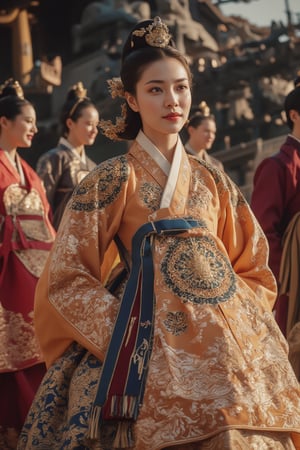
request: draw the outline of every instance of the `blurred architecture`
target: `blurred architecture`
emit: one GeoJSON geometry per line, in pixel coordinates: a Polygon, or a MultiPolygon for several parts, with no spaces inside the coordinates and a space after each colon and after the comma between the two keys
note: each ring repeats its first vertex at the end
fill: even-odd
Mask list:
{"type": "MultiPolygon", "coordinates": [[[[26,94],[36,105],[39,120],[40,132],[34,144],[37,149],[33,156],[23,155],[33,165],[41,152],[46,151],[57,138],[56,127],[62,100],[68,87],[81,79],[104,117],[119,113],[118,106],[109,98],[106,80],[119,74],[120,53],[125,36],[136,22],[159,14],[168,25],[180,49],[185,53],[194,74],[193,102],[195,107],[202,99],[207,102],[216,117],[218,133],[214,148],[227,171],[248,196],[251,190],[252,174],[257,162],[269,153],[278,149],[280,137],[287,132],[282,109],[284,97],[293,88],[293,80],[300,69],[300,27],[299,14],[294,17],[287,8],[287,23],[270,23],[269,27],[258,27],[239,17],[224,16],[218,6],[223,0],[155,0],[145,1],[105,0],[99,1],[75,0],[71,3],[57,0],[0,0],[0,81],[12,76],[20,80],[26,94]]],[[[111,144],[103,137],[99,136],[92,150],[94,160],[99,161],[126,150],[123,143],[111,144]]]]}

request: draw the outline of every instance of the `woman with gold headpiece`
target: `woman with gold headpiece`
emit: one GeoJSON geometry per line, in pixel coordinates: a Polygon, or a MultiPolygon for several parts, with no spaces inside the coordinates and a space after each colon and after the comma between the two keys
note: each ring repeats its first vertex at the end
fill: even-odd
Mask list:
{"type": "Polygon", "coordinates": [[[51,206],[53,214],[53,225],[57,229],[61,220],[65,207],[75,187],[96,165],[86,154],[85,150],[85,146],[93,145],[98,133],[99,114],[96,107],[87,96],[87,92],[80,81],[70,89],[62,109],[61,118],[61,125],[62,129],[60,138],[57,147],[50,150],[43,154],[38,160],[36,170],[43,181],[46,189],[47,197],[51,206]]]}
{"type": "Polygon", "coordinates": [[[17,153],[17,147],[30,148],[34,136],[37,132],[35,111],[31,103],[24,98],[22,89],[19,83],[10,79],[0,89],[0,261],[0,407],[0,448],[4,450],[16,448],[18,436],[36,391],[46,370],[42,355],[34,333],[33,320],[33,303],[36,284],[55,236],[55,232],[49,221],[49,207],[42,184],[38,176],[33,170],[17,153]]]}
{"type": "Polygon", "coordinates": [[[115,122],[102,120],[100,125],[108,137],[133,141],[126,155],[117,156],[102,163],[79,184],[68,204],[59,229],[57,239],[37,288],[35,313],[36,329],[49,369],[29,414],[19,442],[19,450],[77,448],[109,450],[116,449],[152,450],[171,449],[223,450],[252,449],[292,450],[300,447],[300,388],[287,357],[287,345],[272,315],[272,307],[276,294],[276,285],[267,263],[268,250],[266,240],[243,196],[225,173],[186,152],[178,135],[188,118],[191,102],[191,74],[185,58],[176,50],[166,25],[158,17],[135,25],[124,47],[121,64],[121,79],[110,80],[111,94],[125,97],[121,115],[115,122]],[[106,253],[113,239],[118,247],[124,270],[114,270],[108,283],[104,285],[100,270],[106,262],[106,253]]]}
{"type": "Polygon", "coordinates": [[[215,140],[216,134],[216,123],[214,115],[210,113],[210,109],[204,100],[199,105],[198,109],[190,118],[186,125],[186,129],[188,134],[188,139],[185,144],[185,148],[187,152],[200,158],[218,168],[224,170],[223,163],[212,156],[208,153],[211,149],[215,140]]]}

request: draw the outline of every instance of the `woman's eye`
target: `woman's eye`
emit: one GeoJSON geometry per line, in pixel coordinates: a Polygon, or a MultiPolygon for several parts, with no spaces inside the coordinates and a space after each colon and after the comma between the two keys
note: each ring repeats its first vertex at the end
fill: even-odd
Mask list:
{"type": "Polygon", "coordinates": [[[159,87],[152,87],[150,90],[150,92],[156,93],[157,92],[161,92],[161,88],[159,87]]]}
{"type": "Polygon", "coordinates": [[[183,85],[179,85],[178,88],[180,90],[185,90],[189,89],[189,86],[184,84],[183,85]]]}

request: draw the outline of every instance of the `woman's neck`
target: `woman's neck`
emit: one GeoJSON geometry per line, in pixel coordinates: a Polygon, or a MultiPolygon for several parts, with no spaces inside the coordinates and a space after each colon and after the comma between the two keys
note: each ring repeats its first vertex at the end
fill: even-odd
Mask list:
{"type": "Polygon", "coordinates": [[[9,142],[4,139],[0,139],[0,148],[5,151],[9,154],[11,159],[14,160],[16,159],[16,153],[17,149],[10,144],[9,143],[9,142]]]}
{"type": "Polygon", "coordinates": [[[150,136],[145,133],[146,137],[154,144],[165,157],[169,162],[172,162],[174,153],[178,139],[178,134],[161,135],[158,137],[150,136]]]}

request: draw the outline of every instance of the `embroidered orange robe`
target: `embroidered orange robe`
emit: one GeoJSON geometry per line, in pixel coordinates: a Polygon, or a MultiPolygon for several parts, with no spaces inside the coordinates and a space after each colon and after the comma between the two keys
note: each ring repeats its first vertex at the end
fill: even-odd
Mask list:
{"type": "Polygon", "coordinates": [[[72,342],[76,341],[102,361],[106,353],[120,301],[106,289],[101,281],[100,269],[113,238],[117,235],[124,247],[125,258],[130,265],[131,241],[136,231],[146,222],[167,218],[194,218],[202,225],[180,235],[156,236],[153,241],[155,311],[154,340],[143,404],[135,426],[136,450],[159,449],[177,443],[196,442],[228,429],[268,430],[299,433],[300,429],[300,407],[299,386],[287,357],[287,345],[272,315],[272,308],[276,295],[276,283],[267,263],[268,252],[266,240],[247,203],[226,174],[187,154],[179,144],[170,168],[141,132],[127,155],[119,156],[104,162],[86,177],[74,193],[65,212],[52,253],[37,288],[35,313],[36,329],[48,366],[52,364],[72,342]]]}

